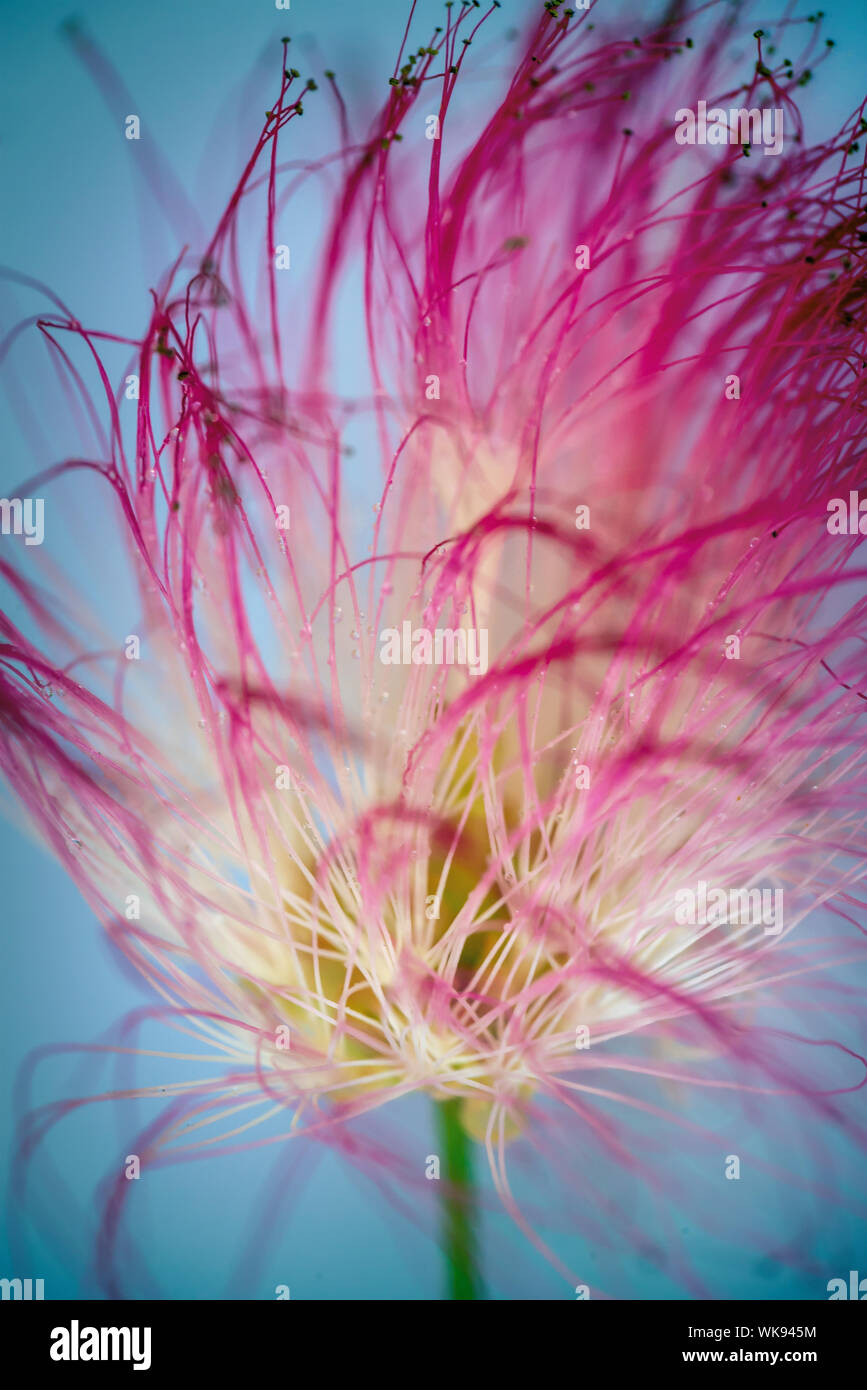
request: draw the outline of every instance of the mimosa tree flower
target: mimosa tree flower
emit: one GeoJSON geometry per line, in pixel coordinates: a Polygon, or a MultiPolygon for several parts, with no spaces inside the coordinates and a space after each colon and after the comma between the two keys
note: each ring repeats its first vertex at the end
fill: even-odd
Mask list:
{"type": "MultiPolygon", "coordinates": [[[[718,1191],[765,1118],[791,1128],[800,1183],[806,1125],[818,1144],[836,1125],[865,1140],[850,1103],[866,1067],[847,1030],[857,1004],[852,967],[863,961],[865,612],[858,532],[832,534],[828,508],[863,487],[865,223],[860,112],[827,144],[809,144],[794,100],[825,48],[819,25],[789,22],[754,38],[740,11],[670,7],[667,19],[613,34],[590,12],[540,5],[506,81],[501,37],[476,61],[484,11],[465,2],[396,62],[384,104],[363,136],[355,134],[333,73],[305,86],[283,43],[283,74],[257,143],[209,243],[182,253],[157,291],[140,341],[95,331],[55,300],[38,322],[72,406],[63,460],[29,486],[46,497],[44,548],[2,556],[17,615],[2,620],[2,764],[9,782],[112,936],[152,985],[167,1018],[225,1060],[217,1075],[166,1082],[172,1105],[139,1146],[144,1164],[259,1140],[255,1127],[282,1116],[279,1138],[346,1141],[369,1115],[417,1091],[441,1103],[455,1292],[478,1294],[468,1185],[471,1145],[482,1146],[504,1205],[571,1283],[593,1284],[546,1245],[510,1186],[511,1156],[538,1150],[552,1175],[582,1176],[559,1216],[601,1240],[631,1219],[613,1197],[621,1178],[724,1231],[718,1191]],[[98,579],[130,616],[97,635],[105,594],[79,593],[57,569],[52,539],[74,523],[72,483],[95,474],[110,502],[77,543],[106,549],[98,579]],[[704,108],[780,111],[784,148],[678,141],[676,112],[704,108]],[[333,158],[303,163],[305,125],[332,99],[343,130],[333,158]],[[321,225],[294,211],[310,188],[323,188],[321,225]],[[472,76],[495,54],[498,80],[480,97],[472,76]],[[754,1130],[731,1119],[742,1101],[754,1130]]],[[[707,1293],[675,1241],[660,1261],[682,1286],[707,1293]]],[[[105,1270],[121,1203],[122,1175],[106,1208],[105,1270]]],[[[424,1185],[427,1158],[408,1147],[403,1177],[424,1185]]]]}

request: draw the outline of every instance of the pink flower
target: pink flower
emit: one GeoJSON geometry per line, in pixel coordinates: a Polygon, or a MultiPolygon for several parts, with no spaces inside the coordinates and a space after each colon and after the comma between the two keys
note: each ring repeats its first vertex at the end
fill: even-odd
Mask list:
{"type": "MultiPolygon", "coordinates": [[[[831,534],[828,509],[864,484],[864,246],[860,112],[827,146],[806,143],[794,99],[817,40],[786,32],[787,66],[760,36],[737,68],[728,56],[729,10],[643,29],[639,41],[589,29],[593,16],[546,5],[508,79],[474,105],[463,99],[482,13],[465,4],[395,69],[387,99],[364,138],[353,137],[335,78],[314,94],[286,67],[259,142],[200,261],[178,258],[124,374],[106,364],[116,344],[55,304],[39,325],[82,418],[82,437],[45,485],[47,565],[63,481],[95,469],[112,495],[104,586],[117,587],[116,538],[138,586],[128,630],[92,636],[100,600],[3,560],[25,620],[3,619],[2,768],[34,821],[174,1021],[225,1061],[203,1079],[178,1079],[168,1113],[146,1141],[150,1162],[257,1139],[255,1124],[281,1113],[281,1136],[328,1138],[350,1151],[368,1116],[412,1091],[457,1104],[464,1132],[482,1144],[504,1205],[540,1247],[545,1191],[529,1216],[510,1189],[511,1155],[537,1151],[575,1190],[560,1215],[600,1241],[628,1217],[618,1184],[677,1200],[711,1231],[728,1229],[717,1198],[729,1157],[751,1162],[742,1117],[812,1130],[823,1163],[836,1125],[865,1142],[849,1097],[864,1084],[864,1064],[844,1026],[857,998],[846,974],[864,958],[864,576],[857,533],[831,534]],[[704,107],[782,111],[783,150],[679,143],[675,116],[704,107]],[[313,275],[293,257],[297,193],[315,176],[326,190],[313,275]],[[323,99],[336,101],[344,132],[333,159],[299,167],[306,120],[323,99]],[[89,349],[90,376],[73,366],[71,343],[89,349]],[[359,310],[368,360],[353,360],[359,310]]],[[[708,1293],[674,1239],[664,1260],[681,1286],[708,1293]]],[[[124,1186],[120,1178],[106,1215],[106,1267],[124,1186]]],[[[423,1162],[410,1147],[402,1176],[423,1185],[423,1162]]],[[[547,1251],[569,1282],[585,1278],[547,1251]]]]}

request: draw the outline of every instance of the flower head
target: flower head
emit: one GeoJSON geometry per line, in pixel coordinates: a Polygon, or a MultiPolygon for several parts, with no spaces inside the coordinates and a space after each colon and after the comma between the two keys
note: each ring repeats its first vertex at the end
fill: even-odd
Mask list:
{"type": "Polygon", "coordinates": [[[300,167],[302,102],[341,97],[333,75],[310,97],[287,63],[259,140],[209,244],[181,257],[154,296],[151,320],[119,375],[119,346],[56,304],[38,324],[83,416],[82,437],[45,483],[67,501],[76,479],[96,475],[111,503],[106,585],[132,574],[128,630],[93,638],[94,601],[3,563],[22,617],[3,619],[2,761],[9,780],[112,934],[183,1026],[225,1056],[225,1076],[187,1083],[153,1147],[195,1148],[225,1111],[227,1140],[280,1111],[286,1135],[342,1138],[362,1116],[415,1091],[458,1104],[465,1131],[485,1145],[499,1192],[521,1223],[506,1168],[510,1141],[540,1145],[553,1163],[563,1135],[655,1187],[671,1156],[641,1129],[650,1114],[674,1121],[684,1152],[720,1152],[696,1096],[775,1097],[853,1128],[842,1094],[863,1085],[863,1060],[807,1011],[851,1007],[838,968],[864,959],[856,889],[864,874],[864,608],[858,534],[830,534],[829,502],[863,486],[863,219],[857,118],[825,146],[806,143],[794,99],[808,64],[730,56],[731,14],[668,18],[629,42],[552,3],[532,23],[510,77],[482,113],[463,97],[482,18],[466,5],[395,68],[386,100],[363,139],[345,132],[335,159],[300,167]],[[691,149],[674,138],[675,111],[698,103],[784,112],[785,148],[771,159],[740,143],[691,149]],[[325,214],[313,249],[292,212],[309,182],[321,181],[325,214]],[[774,1010],[796,1012],[802,1028],[772,1027],[774,1010]],[[313,269],[292,262],[295,230],[313,269]],[[810,928],[824,906],[835,930],[810,928]],[[90,355],[89,386],[73,349],[90,355]]]}

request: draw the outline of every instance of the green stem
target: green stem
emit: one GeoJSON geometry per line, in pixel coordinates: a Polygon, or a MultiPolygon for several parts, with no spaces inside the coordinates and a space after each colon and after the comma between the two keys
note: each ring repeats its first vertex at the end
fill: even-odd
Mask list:
{"type": "Polygon", "coordinates": [[[473,1177],[473,1146],[460,1121],[461,1102],[458,1098],[435,1103],[439,1140],[442,1151],[443,1182],[442,1213],[444,1245],[448,1263],[448,1297],[453,1300],[484,1300],[484,1289],[478,1265],[475,1228],[476,1210],[473,1177]]]}

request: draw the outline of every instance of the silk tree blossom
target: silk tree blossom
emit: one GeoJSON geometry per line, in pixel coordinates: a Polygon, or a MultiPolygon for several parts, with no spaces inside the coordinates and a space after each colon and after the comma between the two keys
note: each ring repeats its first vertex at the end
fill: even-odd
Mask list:
{"type": "MultiPolygon", "coordinates": [[[[555,1222],[601,1243],[638,1239],[622,1191],[641,1191],[723,1236],[732,1228],[718,1201],[729,1150],[762,1168],[762,1122],[789,1136],[792,1182],[825,1197],[834,1129],[865,1142],[856,1104],[866,1065],[849,1037],[863,955],[865,580],[858,535],[829,535],[828,501],[863,486],[865,218],[860,110],[826,145],[807,141],[795,99],[825,45],[817,24],[789,20],[755,39],[744,15],[714,6],[611,32],[600,15],[550,4],[535,14],[509,74],[498,18],[465,4],[398,57],[382,108],[361,135],[331,74],[310,91],[282,48],[282,76],[259,139],[209,243],[182,253],[158,289],[140,341],[98,332],[54,299],[37,322],[71,404],[63,460],[31,484],[45,499],[45,545],[24,557],[4,538],[2,560],[17,616],[2,620],[2,768],[34,823],[158,999],[158,1014],[220,1062],[203,1079],[167,1072],[168,1109],[138,1142],[145,1166],[235,1145],[318,1138],[422,1188],[425,1158],[410,1134],[390,1158],[352,1135],[411,1092],[444,1102],[455,1144],[480,1146],[504,1206],[571,1285],[597,1288],[543,1239],[546,1176],[563,1185],[555,1222]],[[97,633],[102,600],[58,576],[50,546],[74,481],[95,476],[105,495],[103,588],[136,581],[127,629],[97,633]],[[767,161],[736,145],[685,147],[676,137],[676,111],[710,106],[785,111],[786,148],[767,161]],[[759,917],[683,917],[676,904],[699,885],[786,902],[771,933],[759,917]],[[293,210],[317,190],[324,210],[311,273],[289,254],[305,225],[293,210]],[[333,157],[304,162],[306,127],[330,101],[342,126],[333,157]],[[485,662],[437,660],[436,632],[485,634],[485,662]],[[353,394],[341,385],[357,317],[368,386],[353,394]],[[536,1154],[539,1198],[518,1202],[510,1173],[536,1154]]],[[[681,1289],[714,1294],[687,1259],[673,1214],[670,1246],[649,1251],[681,1289]]],[[[118,1290],[112,1251],[127,1185],[119,1177],[107,1201],[101,1250],[107,1288],[118,1290]]],[[[447,1190],[470,1257],[472,1202],[454,1173],[447,1190]]],[[[40,1111],[24,1134],[27,1154],[45,1130],[40,1111]]],[[[738,1235],[764,1253],[758,1222],[738,1235]]]]}

